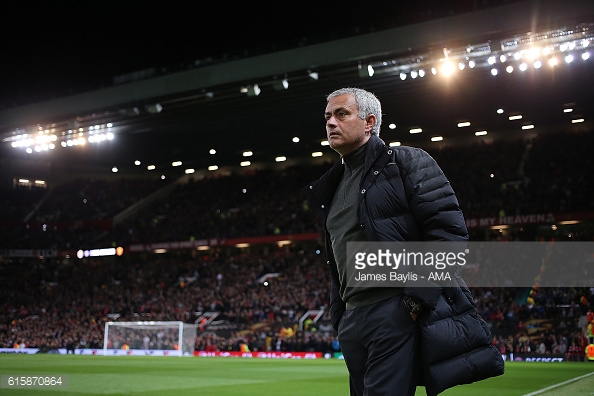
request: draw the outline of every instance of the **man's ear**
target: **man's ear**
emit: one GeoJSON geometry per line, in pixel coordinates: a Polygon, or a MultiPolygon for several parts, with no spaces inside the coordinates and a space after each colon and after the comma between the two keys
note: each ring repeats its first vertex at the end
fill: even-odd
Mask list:
{"type": "Polygon", "coordinates": [[[365,132],[371,132],[377,121],[377,119],[375,115],[371,114],[367,116],[365,120],[365,132]]]}

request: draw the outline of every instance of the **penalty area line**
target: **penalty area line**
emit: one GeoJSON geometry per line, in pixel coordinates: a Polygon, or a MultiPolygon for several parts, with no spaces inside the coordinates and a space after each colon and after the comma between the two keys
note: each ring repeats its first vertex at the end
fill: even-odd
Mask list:
{"type": "Polygon", "coordinates": [[[588,377],[592,375],[594,375],[594,372],[589,373],[578,377],[573,378],[563,382],[556,384],[550,386],[524,395],[522,396],[532,396],[541,394],[548,391],[568,384],[582,379],[588,377]]]}

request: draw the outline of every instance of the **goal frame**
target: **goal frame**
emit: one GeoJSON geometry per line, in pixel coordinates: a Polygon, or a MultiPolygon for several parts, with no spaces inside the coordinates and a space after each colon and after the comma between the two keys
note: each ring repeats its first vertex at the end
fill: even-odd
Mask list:
{"type": "Polygon", "coordinates": [[[173,356],[192,356],[194,352],[194,347],[197,333],[198,325],[196,324],[185,323],[181,321],[132,321],[124,322],[110,321],[105,323],[103,353],[105,356],[110,355],[144,355],[173,356]],[[156,330],[160,328],[177,329],[177,349],[156,349],[136,348],[130,349],[108,348],[110,340],[110,329],[114,327],[118,327],[122,328],[144,330],[153,328],[156,330]],[[189,342],[184,338],[192,336],[188,332],[193,332],[193,342],[189,346],[189,342]]]}

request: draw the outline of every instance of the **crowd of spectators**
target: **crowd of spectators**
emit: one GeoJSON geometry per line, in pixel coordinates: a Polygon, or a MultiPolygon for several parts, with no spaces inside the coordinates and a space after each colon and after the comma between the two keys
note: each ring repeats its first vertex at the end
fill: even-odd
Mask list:
{"type": "Polygon", "coordinates": [[[114,215],[137,203],[162,186],[162,183],[142,178],[135,179],[119,178],[112,180],[92,180],[77,179],[51,188],[14,186],[3,186],[2,190],[0,211],[0,235],[2,242],[0,248],[21,249],[31,248],[68,250],[77,248],[95,240],[101,235],[112,228],[114,215]]]}
{"type": "MultiPolygon", "coordinates": [[[[318,165],[300,165],[277,170],[267,169],[221,177],[213,176],[176,185],[170,192],[148,202],[142,202],[143,197],[163,186],[162,180],[154,180],[74,181],[54,188],[40,201],[38,191],[8,193],[3,197],[5,214],[0,225],[0,248],[39,248],[64,250],[94,247],[98,244],[128,246],[133,244],[213,238],[223,238],[316,232],[320,230],[313,212],[301,195],[299,190],[332,166],[329,162],[318,165]],[[131,216],[124,216],[112,227],[113,217],[136,202],[141,207],[131,216]]],[[[536,214],[576,214],[594,212],[594,187],[590,176],[594,171],[594,165],[587,150],[594,144],[594,136],[589,133],[572,134],[546,134],[531,140],[504,140],[467,146],[428,150],[436,159],[445,172],[458,196],[466,219],[536,214]]],[[[583,231],[575,237],[591,241],[591,231],[583,231]]]]}
{"type": "MultiPolygon", "coordinates": [[[[99,348],[103,346],[103,327],[105,321],[116,319],[122,321],[182,321],[194,324],[203,312],[221,312],[215,319],[225,323],[226,340],[209,332],[202,333],[196,344],[217,338],[218,348],[228,348],[238,336],[234,334],[250,329],[253,324],[266,323],[266,334],[279,334],[283,328],[292,328],[305,312],[327,306],[326,286],[328,281],[324,266],[320,265],[318,255],[315,251],[280,248],[275,246],[257,252],[233,251],[222,249],[207,252],[181,251],[173,254],[155,255],[138,254],[114,259],[90,259],[83,262],[75,260],[48,260],[34,264],[32,260],[22,260],[2,263],[2,279],[11,279],[11,283],[2,289],[2,308],[0,316],[0,346],[54,347],[65,348],[73,341],[80,347],[99,348]],[[265,274],[279,274],[268,279],[267,284],[257,280],[265,274]]],[[[253,336],[245,336],[253,348],[257,348],[256,340],[253,336]]],[[[285,344],[298,342],[297,338],[283,341],[283,348],[292,348],[285,344]]]]}
{"type": "MultiPolygon", "coordinates": [[[[308,310],[328,309],[327,291],[328,276],[323,259],[313,243],[298,247],[268,246],[266,250],[252,249],[245,251],[230,248],[201,252],[182,251],[160,255],[140,254],[108,259],[64,260],[48,260],[34,264],[33,259],[2,263],[2,278],[12,280],[0,293],[3,301],[0,313],[0,347],[65,348],[85,348],[98,349],[102,347],[105,321],[181,321],[195,324],[204,312],[219,312],[215,319],[219,326],[200,326],[195,348],[207,351],[239,350],[241,343],[245,343],[251,351],[306,351],[320,348],[327,353],[333,349],[334,334],[330,329],[327,315],[302,330],[297,323],[308,310]],[[264,283],[261,279],[265,274],[275,274],[264,283]]],[[[531,294],[532,304],[520,288],[474,288],[473,292],[479,313],[491,325],[500,343],[504,340],[506,351],[540,351],[540,338],[561,339],[578,343],[583,332],[579,320],[585,313],[593,297],[590,289],[541,289],[531,294]],[[530,324],[545,320],[552,326],[540,329],[530,324]],[[589,299],[587,305],[581,301],[582,295],[589,299]],[[529,332],[529,342],[524,341],[529,332]]],[[[548,354],[558,351],[544,341],[548,354]]]]}
{"type": "Polygon", "coordinates": [[[120,223],[110,235],[114,240],[105,240],[123,246],[138,243],[143,243],[213,238],[230,238],[282,234],[297,234],[318,231],[314,226],[314,216],[298,190],[309,182],[312,174],[322,174],[328,165],[301,167],[292,167],[277,171],[265,169],[249,175],[231,175],[226,177],[195,180],[179,186],[169,195],[143,208],[139,214],[120,223]]]}
{"type": "Polygon", "coordinates": [[[471,146],[454,147],[436,151],[429,151],[440,165],[449,179],[457,195],[466,218],[496,217],[509,215],[551,213],[574,213],[594,211],[594,193],[592,177],[594,166],[589,149],[594,143],[594,134],[590,133],[542,134],[532,139],[499,140],[490,144],[478,143],[471,146]]]}
{"type": "MultiPolygon", "coordinates": [[[[326,313],[319,321],[302,330],[298,320],[309,310],[327,309],[329,279],[319,240],[314,240],[284,246],[260,245],[247,248],[215,247],[205,251],[187,249],[158,254],[145,252],[105,258],[0,258],[0,347],[102,348],[105,321],[111,320],[132,321],[140,320],[197,322],[203,312],[218,312],[217,326],[202,326],[198,333],[196,348],[202,350],[238,350],[243,343],[251,350],[308,351],[337,351],[336,341],[326,313]],[[265,285],[260,278],[273,273],[265,285]]],[[[321,231],[312,210],[298,191],[326,170],[331,163],[319,165],[306,165],[196,180],[175,186],[170,193],[145,204],[112,228],[85,221],[110,220],[130,206],[143,203],[144,198],[164,185],[144,179],[107,181],[79,180],[51,189],[13,189],[3,196],[0,249],[71,249],[219,238],[314,233],[321,231]]],[[[581,213],[594,211],[594,191],[591,187],[592,162],[587,154],[594,140],[591,134],[541,136],[533,140],[506,141],[430,151],[451,181],[467,218],[538,213],[581,213]]],[[[492,325],[496,343],[503,352],[563,353],[582,341],[583,325],[579,320],[594,303],[590,288],[536,289],[528,296],[523,288],[473,288],[479,313],[492,325]],[[553,324],[548,328],[526,327],[541,319],[553,324]]],[[[591,227],[579,233],[581,240],[592,240],[591,227]]]]}

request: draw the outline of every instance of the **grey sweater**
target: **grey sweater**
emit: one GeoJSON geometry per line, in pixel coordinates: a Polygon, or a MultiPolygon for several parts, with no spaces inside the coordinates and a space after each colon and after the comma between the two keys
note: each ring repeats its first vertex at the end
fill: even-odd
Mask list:
{"type": "Polygon", "coordinates": [[[332,249],[337,265],[340,283],[340,297],[346,304],[347,310],[371,304],[386,299],[402,292],[402,288],[360,287],[347,287],[347,276],[351,277],[349,284],[356,284],[354,271],[347,273],[347,242],[354,241],[366,241],[365,234],[359,223],[357,211],[358,207],[359,189],[364,170],[366,145],[363,146],[341,158],[345,169],[341,180],[335,192],[330,206],[326,225],[332,244],[332,249]]]}

